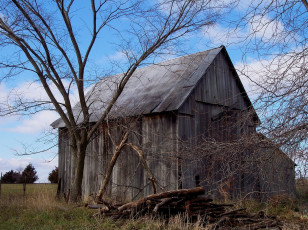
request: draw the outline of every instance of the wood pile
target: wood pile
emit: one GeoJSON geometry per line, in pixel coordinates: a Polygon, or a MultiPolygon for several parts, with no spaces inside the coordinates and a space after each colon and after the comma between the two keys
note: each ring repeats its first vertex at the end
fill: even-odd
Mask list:
{"type": "MultiPolygon", "coordinates": [[[[198,221],[201,225],[205,226],[209,229],[228,229],[236,227],[236,229],[260,229],[264,228],[277,229],[281,229],[281,224],[277,221],[275,217],[271,217],[265,216],[263,212],[253,215],[248,214],[244,209],[240,209],[232,210],[232,204],[215,204],[211,198],[202,196],[205,192],[203,186],[191,189],[186,189],[171,191],[150,195],[139,200],[123,204],[112,204],[102,201],[100,203],[100,211],[94,216],[105,217],[111,217],[115,219],[123,219],[128,218],[133,219],[145,216],[160,217],[167,221],[172,217],[178,215],[182,215],[184,221],[193,223],[198,221]]],[[[89,205],[88,208],[98,208],[98,206],[89,205]]]]}

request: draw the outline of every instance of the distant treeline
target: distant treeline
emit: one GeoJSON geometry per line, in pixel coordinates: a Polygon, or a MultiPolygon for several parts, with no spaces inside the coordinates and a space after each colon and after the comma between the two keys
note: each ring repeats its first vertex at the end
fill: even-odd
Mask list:
{"type": "Polygon", "coordinates": [[[37,175],[37,172],[34,167],[31,163],[29,163],[22,172],[18,171],[11,170],[5,173],[1,178],[1,183],[33,183],[39,179],[37,175]]]}

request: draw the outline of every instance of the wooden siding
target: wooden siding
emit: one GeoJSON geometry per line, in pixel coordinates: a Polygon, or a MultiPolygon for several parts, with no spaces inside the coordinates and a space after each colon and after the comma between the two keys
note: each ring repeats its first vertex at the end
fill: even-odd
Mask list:
{"type": "MultiPolygon", "coordinates": [[[[164,113],[160,114],[148,116],[144,116],[142,120],[143,147],[149,166],[153,173],[161,184],[166,190],[177,189],[178,185],[177,184],[177,119],[175,114],[171,113],[164,113]]],[[[153,192],[151,187],[148,185],[145,190],[145,194],[150,194],[153,192]]],[[[149,183],[146,177],[143,179],[149,183]]]]}
{"type": "MultiPolygon", "coordinates": [[[[145,116],[138,120],[130,132],[127,143],[131,143],[143,150],[143,153],[151,171],[166,190],[177,189],[177,162],[176,158],[177,146],[176,140],[177,136],[177,122],[176,115],[169,113],[168,115],[164,114],[145,116]]],[[[147,174],[144,170],[137,154],[132,148],[125,146],[122,150],[113,171],[110,183],[107,189],[107,195],[119,201],[129,200],[133,200],[154,192],[147,174]]],[[[109,136],[106,125],[103,126],[97,136],[88,146],[85,161],[84,174],[82,188],[84,198],[95,195],[99,189],[105,174],[107,165],[111,158],[115,147],[113,143],[119,143],[124,132],[123,124],[121,122],[109,123],[109,136]]],[[[59,132],[59,175],[62,182],[62,192],[68,192],[72,179],[72,166],[73,155],[70,149],[66,134],[63,130],[59,132]]]]}
{"type": "Polygon", "coordinates": [[[266,147],[268,148],[261,148],[258,152],[258,160],[257,169],[259,178],[258,179],[260,183],[260,193],[264,195],[259,197],[265,199],[273,195],[280,194],[287,194],[295,196],[295,166],[294,162],[279,149],[272,148],[266,147]]]}
{"type": "Polygon", "coordinates": [[[61,180],[61,186],[62,192],[66,192],[67,193],[70,187],[70,183],[72,178],[73,173],[72,169],[73,155],[69,146],[69,142],[67,134],[65,130],[66,129],[61,128],[60,130],[59,128],[59,160],[58,158],[59,164],[58,163],[59,173],[59,177],[61,180]]]}
{"type": "Polygon", "coordinates": [[[197,102],[202,103],[224,107],[232,108],[242,110],[247,110],[249,106],[243,97],[238,84],[233,73],[233,72],[225,58],[223,53],[219,53],[214,60],[207,70],[204,76],[200,80],[190,96],[180,108],[179,113],[194,114],[195,107],[197,102]]]}
{"type": "MultiPolygon", "coordinates": [[[[256,126],[252,116],[247,116],[247,120],[240,120],[244,118],[243,114],[249,112],[249,105],[244,99],[234,73],[222,52],[218,54],[186,101],[180,108],[178,112],[178,133],[179,137],[186,145],[195,146],[201,141],[202,137],[214,138],[217,141],[231,141],[243,134],[250,134],[256,132],[256,126]]],[[[190,159],[182,159],[181,172],[182,188],[187,188],[196,186],[196,178],[198,177],[201,184],[206,187],[208,191],[218,190],[217,185],[210,185],[201,182],[209,180],[207,168],[209,165],[208,159],[201,158],[192,164],[190,159]]],[[[242,179],[242,175],[234,175],[232,185],[234,187],[231,195],[235,196],[241,188],[240,180],[242,179]]],[[[222,176],[219,172],[219,164],[214,170],[216,174],[214,179],[221,182],[222,176]]],[[[197,160],[201,153],[195,153],[197,160]]],[[[239,164],[242,162],[239,159],[239,164]]]]}

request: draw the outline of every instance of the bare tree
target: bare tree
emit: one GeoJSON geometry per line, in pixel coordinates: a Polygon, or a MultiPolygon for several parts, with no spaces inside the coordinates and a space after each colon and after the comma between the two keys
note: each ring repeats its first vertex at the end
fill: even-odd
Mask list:
{"type": "Polygon", "coordinates": [[[254,105],[262,121],[259,130],[285,151],[299,166],[299,174],[307,170],[308,108],[308,102],[307,98],[308,92],[307,63],[307,23],[308,9],[306,0],[298,1],[275,1],[248,2],[248,3],[239,2],[240,7],[244,10],[240,17],[229,20],[229,36],[233,36],[229,43],[236,42],[242,43],[243,61],[243,65],[238,66],[238,71],[253,82],[254,98],[254,105]],[[239,35],[235,40],[235,34],[239,35]]]}
{"type": "Polygon", "coordinates": [[[259,200],[264,200],[273,195],[286,193],[291,196],[295,194],[294,164],[290,158],[278,148],[281,146],[275,144],[272,140],[259,133],[256,132],[255,127],[251,128],[251,122],[249,118],[252,114],[245,111],[233,111],[233,114],[227,111],[224,115],[215,117],[208,124],[202,135],[186,140],[179,141],[179,154],[182,164],[182,180],[185,187],[190,186],[204,186],[208,195],[227,200],[236,199],[255,198],[259,200]]]}
{"type": "Polygon", "coordinates": [[[1,46],[5,53],[1,58],[0,67],[4,69],[6,74],[2,79],[22,78],[22,72],[28,72],[41,84],[49,98],[42,100],[26,100],[18,94],[7,106],[1,104],[1,115],[12,114],[28,114],[47,109],[55,110],[60,116],[67,130],[71,148],[74,154],[73,171],[74,178],[72,182],[70,199],[74,201],[78,200],[82,194],[81,188],[86,150],[87,146],[100,125],[106,118],[135,70],[147,60],[153,60],[155,55],[167,52],[169,47],[175,47],[183,35],[191,33],[205,26],[213,24],[224,12],[226,5],[213,3],[209,0],[191,1],[160,1],[152,3],[140,1],[98,1],[92,0],[78,5],[75,1],[54,0],[49,2],[36,0],[4,0],[0,8],[0,36],[1,46]],[[120,46],[127,58],[128,64],[122,67],[123,74],[109,102],[105,104],[105,109],[94,124],[90,125],[92,113],[91,93],[85,95],[85,88],[96,78],[89,74],[89,60],[95,45],[108,29],[115,30],[122,39],[120,46]],[[78,105],[74,108],[70,98],[71,92],[74,86],[77,90],[78,98],[78,105]],[[121,26],[122,20],[129,21],[128,28],[124,30],[121,26]],[[79,38],[86,33],[87,42],[81,42],[79,38]],[[83,21],[84,25],[81,30],[78,24],[83,21]],[[83,20],[78,19],[78,14],[82,15],[83,20]]]}

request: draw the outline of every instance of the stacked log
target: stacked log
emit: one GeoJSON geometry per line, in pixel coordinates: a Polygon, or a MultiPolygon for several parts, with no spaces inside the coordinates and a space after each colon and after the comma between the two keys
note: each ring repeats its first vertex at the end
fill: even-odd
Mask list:
{"type": "Polygon", "coordinates": [[[260,229],[264,228],[281,229],[280,224],[274,217],[267,217],[263,212],[253,215],[248,214],[244,209],[238,209],[232,210],[233,205],[229,204],[215,204],[212,199],[204,196],[205,191],[203,187],[198,187],[191,189],[184,189],[166,192],[150,195],[139,200],[123,204],[115,204],[113,205],[106,202],[101,202],[105,206],[95,215],[98,216],[105,217],[109,216],[115,219],[123,219],[127,218],[134,219],[145,216],[152,216],[162,218],[167,221],[172,217],[178,215],[183,215],[183,221],[194,222],[198,221],[209,229],[224,229],[236,227],[236,229],[260,229]]]}

